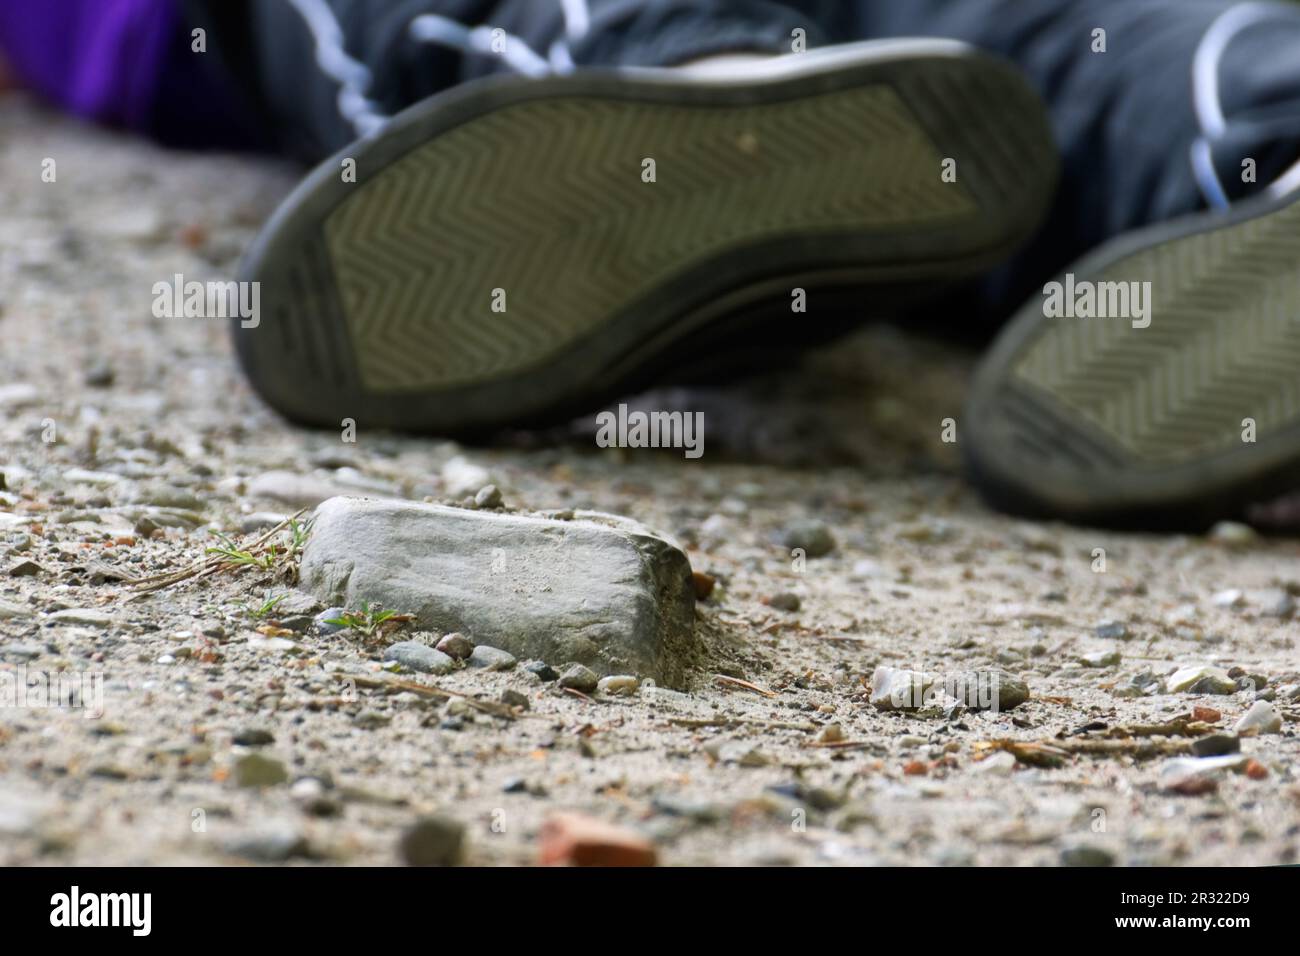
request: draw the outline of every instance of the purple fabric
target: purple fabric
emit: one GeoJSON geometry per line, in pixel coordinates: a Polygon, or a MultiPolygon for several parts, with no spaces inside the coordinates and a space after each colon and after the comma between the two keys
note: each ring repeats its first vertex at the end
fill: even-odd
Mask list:
{"type": "Polygon", "coordinates": [[[68,111],[95,122],[124,127],[151,136],[166,145],[187,148],[266,150],[274,145],[255,112],[249,109],[216,61],[215,53],[192,53],[189,27],[181,9],[181,0],[0,0],[0,54],[9,62],[19,81],[68,111]]]}
{"type": "Polygon", "coordinates": [[[175,0],[0,0],[0,47],[17,77],[26,85],[71,112],[92,120],[148,132],[171,42],[178,42],[179,11],[175,0]]]}

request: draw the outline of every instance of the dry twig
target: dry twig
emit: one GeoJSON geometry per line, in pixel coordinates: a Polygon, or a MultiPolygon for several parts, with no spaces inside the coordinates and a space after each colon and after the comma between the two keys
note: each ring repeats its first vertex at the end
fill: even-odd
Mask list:
{"type": "Polygon", "coordinates": [[[760,694],[766,697],[773,698],[779,696],[774,692],[747,681],[722,675],[715,675],[714,682],[726,686],[734,686],[749,690],[760,694]]]}

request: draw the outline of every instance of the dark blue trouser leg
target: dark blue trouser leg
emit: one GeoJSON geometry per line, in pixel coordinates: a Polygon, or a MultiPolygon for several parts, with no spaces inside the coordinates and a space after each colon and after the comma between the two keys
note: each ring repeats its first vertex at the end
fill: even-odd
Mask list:
{"type": "MultiPolygon", "coordinates": [[[[1201,130],[1193,104],[1193,58],[1211,24],[1234,3],[1230,0],[854,0],[790,0],[823,20],[835,39],[929,35],[960,39],[1008,58],[1024,71],[1048,104],[1063,156],[1063,178],[1058,200],[1042,239],[1016,266],[1018,293],[1102,241],[1128,230],[1195,211],[1205,206],[1189,154],[1201,130]],[[1094,52],[1096,30],[1105,30],[1105,52],[1094,52]]],[[[1242,160],[1255,159],[1257,184],[1267,184],[1300,158],[1300,5],[1274,2],[1267,21],[1243,30],[1227,45],[1218,73],[1228,131],[1214,149],[1215,168],[1229,196],[1241,196],[1258,188],[1242,181],[1242,160]]]]}

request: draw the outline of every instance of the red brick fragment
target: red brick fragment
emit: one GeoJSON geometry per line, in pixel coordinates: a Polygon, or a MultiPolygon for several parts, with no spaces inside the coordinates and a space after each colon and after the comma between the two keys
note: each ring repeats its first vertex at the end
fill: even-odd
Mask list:
{"type": "Polygon", "coordinates": [[[584,815],[573,813],[559,813],[551,816],[544,823],[540,834],[539,861],[541,865],[604,866],[655,866],[657,857],[655,847],[649,840],[632,830],[584,815]]]}

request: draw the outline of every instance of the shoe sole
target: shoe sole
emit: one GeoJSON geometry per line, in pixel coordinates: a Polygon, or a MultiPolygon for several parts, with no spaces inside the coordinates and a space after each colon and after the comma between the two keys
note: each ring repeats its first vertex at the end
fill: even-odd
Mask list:
{"type": "Polygon", "coordinates": [[[1075,284],[1150,282],[1149,327],[1135,327],[1133,319],[1046,317],[1046,296],[1029,301],[996,342],[976,376],[966,414],[966,436],[961,442],[976,482],[995,505],[1024,515],[1157,530],[1202,530],[1214,521],[1241,516],[1249,506],[1300,485],[1300,204],[1293,198],[1252,200],[1226,215],[1202,214],[1137,232],[1108,244],[1071,268],[1075,284]],[[1247,418],[1254,421],[1255,441],[1250,443],[1247,418]]]}
{"type": "Polygon", "coordinates": [[[697,329],[768,296],[791,297],[795,278],[810,285],[932,283],[974,275],[1008,255],[1044,217],[1056,181],[1057,157],[1046,115],[1036,95],[1011,67],[957,43],[888,44],[851,62],[745,85],[678,80],[670,70],[648,75],[593,73],[529,80],[497,76],[430,98],[393,119],[378,138],[354,146],[318,167],[275,213],[241,267],[241,279],[260,283],[260,323],[253,329],[234,322],[237,352],[252,383],[272,406],[299,423],[338,427],[340,422],[464,436],[560,421],[642,385],[697,329]],[[341,171],[344,159],[355,159],[358,183],[344,183],[341,171]],[[944,182],[943,160],[956,160],[956,182],[944,182]],[[655,160],[654,182],[644,182],[645,159],[655,160]]]}

